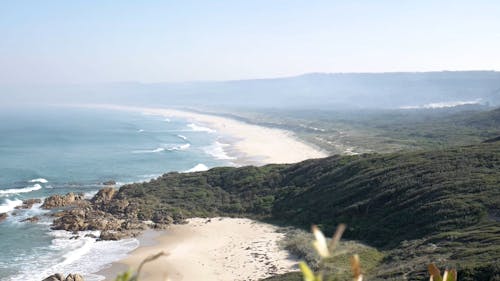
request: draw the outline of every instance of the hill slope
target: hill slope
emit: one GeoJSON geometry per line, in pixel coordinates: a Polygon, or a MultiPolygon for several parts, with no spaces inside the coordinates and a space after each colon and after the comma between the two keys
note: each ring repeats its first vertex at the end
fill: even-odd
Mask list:
{"type": "Polygon", "coordinates": [[[128,185],[121,188],[117,198],[126,199],[139,206],[138,218],[158,220],[165,216],[181,217],[227,215],[272,219],[307,228],[313,223],[318,224],[327,232],[331,232],[338,223],[348,223],[348,229],[344,238],[360,240],[383,251],[387,255],[370,279],[400,278],[403,274],[412,279],[423,279],[427,262],[436,262],[441,266],[457,266],[462,280],[491,280],[500,274],[500,160],[500,142],[494,142],[471,146],[429,151],[378,155],[336,156],[289,165],[270,165],[262,167],[217,168],[204,172],[186,174],[170,173],[148,183],[128,185]]]}

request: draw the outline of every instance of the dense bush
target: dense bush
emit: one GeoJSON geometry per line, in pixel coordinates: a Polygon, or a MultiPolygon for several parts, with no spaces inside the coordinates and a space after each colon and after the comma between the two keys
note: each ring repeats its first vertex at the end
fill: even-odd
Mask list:
{"type": "Polygon", "coordinates": [[[276,221],[306,228],[315,223],[329,235],[339,223],[346,223],[348,227],[344,237],[361,241],[382,250],[385,257],[374,272],[376,278],[401,278],[403,273],[411,279],[426,279],[425,267],[428,263],[437,261],[439,266],[454,266],[466,276],[492,278],[499,274],[496,265],[500,259],[500,161],[500,142],[419,152],[394,153],[381,155],[369,154],[354,156],[334,156],[322,159],[305,161],[294,165],[270,165],[262,167],[218,168],[203,172],[185,174],[169,173],[147,183],[127,185],[120,189],[118,198],[124,198],[140,206],[139,215],[141,219],[157,220],[167,214],[178,221],[185,217],[202,216],[242,216],[276,221]]]}

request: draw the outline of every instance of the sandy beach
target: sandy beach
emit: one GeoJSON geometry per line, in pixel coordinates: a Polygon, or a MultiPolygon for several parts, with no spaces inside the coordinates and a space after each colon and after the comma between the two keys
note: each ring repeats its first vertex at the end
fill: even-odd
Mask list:
{"type": "Polygon", "coordinates": [[[210,219],[194,218],[188,220],[188,224],[171,226],[167,231],[154,239],[157,244],[148,246],[141,246],[119,263],[113,264],[112,268],[102,272],[109,281],[114,280],[116,273],[124,269],[124,265],[136,268],[144,258],[162,251],[168,254],[144,266],[141,275],[141,279],[151,281],[179,280],[188,281],[230,281],[257,280],[280,273],[288,272],[296,269],[297,261],[290,257],[287,252],[279,248],[278,241],[282,239],[284,234],[277,232],[278,227],[248,219],[236,218],[214,218],[210,219]]]}
{"type": "Polygon", "coordinates": [[[224,148],[226,153],[235,159],[233,162],[237,165],[260,165],[274,163],[294,163],[313,158],[320,158],[328,156],[325,152],[316,147],[301,141],[291,132],[285,130],[270,128],[254,125],[228,118],[207,114],[196,113],[188,111],[169,109],[136,107],[109,105],[92,105],[89,107],[117,110],[125,110],[163,116],[167,118],[182,118],[201,126],[207,127],[226,137],[223,141],[231,144],[224,148]]]}

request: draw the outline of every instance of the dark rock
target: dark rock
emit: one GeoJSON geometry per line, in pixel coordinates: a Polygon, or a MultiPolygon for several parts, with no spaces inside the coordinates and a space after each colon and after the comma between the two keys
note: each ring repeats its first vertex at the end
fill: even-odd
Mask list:
{"type": "Polygon", "coordinates": [[[91,234],[87,234],[83,237],[95,238],[99,238],[95,235],[90,233],[91,234]]]}
{"type": "Polygon", "coordinates": [[[44,209],[49,209],[65,207],[75,205],[84,199],[84,195],[81,193],[77,194],[71,193],[69,193],[65,195],[54,195],[47,198],[45,200],[42,206],[40,206],[44,209]]]}
{"type": "Polygon", "coordinates": [[[123,233],[114,231],[102,231],[100,235],[99,240],[119,240],[125,237],[125,236],[123,233]]]}
{"type": "Polygon", "coordinates": [[[64,281],[84,281],[83,277],[81,275],[75,274],[69,274],[64,281]]]}
{"type": "Polygon", "coordinates": [[[54,274],[42,280],[43,281],[84,281],[83,277],[81,275],[77,274],[69,274],[65,279],[64,276],[62,274],[58,273],[56,274],[54,274]]]}
{"type": "Polygon", "coordinates": [[[23,220],[21,220],[21,222],[25,222],[36,223],[40,220],[40,217],[36,216],[32,217],[30,217],[23,220]]]}
{"type": "Polygon", "coordinates": [[[8,215],[7,213],[0,213],[0,222],[5,221],[3,220],[7,219],[8,215]]]}
{"type": "Polygon", "coordinates": [[[100,190],[99,191],[92,199],[92,203],[96,204],[97,205],[101,205],[107,203],[108,203],[112,200],[115,195],[117,190],[111,187],[107,187],[100,190]]]}
{"type": "Polygon", "coordinates": [[[41,199],[28,199],[23,201],[22,205],[14,207],[16,208],[14,209],[31,209],[34,204],[37,204],[42,202],[41,199]]]}
{"type": "Polygon", "coordinates": [[[101,184],[108,186],[112,186],[116,185],[116,181],[112,180],[108,180],[110,181],[106,181],[101,184]]]}

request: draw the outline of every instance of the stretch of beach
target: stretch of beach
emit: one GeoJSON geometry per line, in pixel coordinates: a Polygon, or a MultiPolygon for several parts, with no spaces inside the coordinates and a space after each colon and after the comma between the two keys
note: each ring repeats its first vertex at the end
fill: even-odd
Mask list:
{"type": "MultiPolygon", "coordinates": [[[[142,280],[155,281],[176,280],[191,281],[199,280],[210,281],[219,281],[258,280],[276,274],[288,272],[295,269],[297,262],[277,245],[285,234],[277,232],[278,227],[248,219],[222,218],[205,219],[195,218],[189,219],[186,225],[174,225],[154,239],[153,245],[148,245],[142,238],[141,245],[126,258],[112,265],[111,268],[100,273],[106,276],[106,280],[113,280],[117,273],[127,268],[135,269],[148,256],[164,251],[167,255],[146,265],[141,276],[142,280]]],[[[284,130],[259,126],[224,117],[182,110],[106,105],[91,106],[113,110],[124,110],[162,116],[166,118],[181,118],[200,126],[206,127],[224,137],[223,142],[229,144],[224,147],[225,153],[234,158],[235,165],[261,165],[271,163],[293,163],[312,158],[327,157],[326,153],[313,146],[301,141],[291,132],[284,130]]]]}
{"type": "Polygon", "coordinates": [[[278,242],[283,238],[284,234],[277,231],[278,227],[268,224],[240,218],[214,218],[210,219],[194,218],[188,220],[188,224],[171,226],[163,235],[156,237],[153,245],[140,247],[134,251],[126,258],[102,273],[110,281],[114,280],[116,274],[124,269],[123,265],[135,269],[146,258],[162,251],[167,254],[144,266],[140,276],[141,280],[156,281],[180,281],[195,281],[199,280],[210,281],[230,281],[257,280],[277,274],[296,270],[297,261],[290,257],[287,252],[279,247],[278,242]]]}
{"type": "Polygon", "coordinates": [[[103,108],[113,110],[125,110],[163,116],[167,118],[181,118],[209,128],[226,137],[226,141],[231,144],[224,148],[226,153],[234,158],[234,163],[238,165],[258,165],[274,163],[276,164],[285,163],[294,163],[313,158],[320,158],[328,156],[327,153],[317,148],[298,139],[292,132],[275,128],[271,128],[250,124],[230,118],[213,115],[173,109],[155,108],[109,105],[92,105],[91,107],[103,108]]]}

